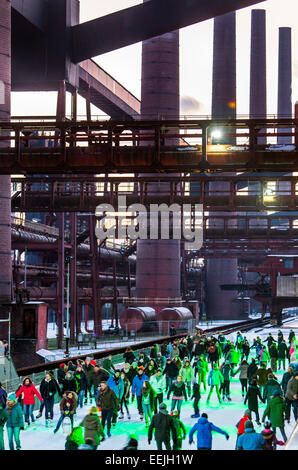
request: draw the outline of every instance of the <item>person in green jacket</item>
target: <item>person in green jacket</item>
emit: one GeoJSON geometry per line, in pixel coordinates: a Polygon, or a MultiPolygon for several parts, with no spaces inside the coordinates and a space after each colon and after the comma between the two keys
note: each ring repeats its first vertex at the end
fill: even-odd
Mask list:
{"type": "Polygon", "coordinates": [[[97,407],[93,406],[89,411],[88,415],[86,415],[79,425],[85,428],[84,436],[85,442],[90,438],[93,442],[93,446],[95,451],[100,442],[105,439],[105,437],[101,421],[98,415],[97,407]]]}
{"type": "Polygon", "coordinates": [[[0,402],[0,450],[5,450],[4,439],[4,426],[8,419],[8,414],[6,410],[0,402]]]}
{"type": "Polygon", "coordinates": [[[214,387],[215,387],[216,392],[220,406],[222,404],[221,397],[219,392],[220,386],[224,381],[224,380],[223,376],[216,363],[215,364],[214,362],[213,367],[208,376],[208,385],[210,386],[210,390],[207,399],[206,404],[209,404],[209,401],[211,397],[214,387]]]}
{"type": "Polygon", "coordinates": [[[206,356],[202,354],[197,362],[198,379],[198,383],[201,391],[201,384],[203,383],[204,390],[206,393],[207,387],[206,379],[209,368],[208,370],[208,363],[205,357],[206,356]]]}
{"type": "Polygon", "coordinates": [[[83,435],[83,431],[82,427],[77,426],[79,427],[74,427],[70,434],[67,436],[65,444],[65,450],[77,450],[80,445],[85,443],[83,435]]]}
{"type": "Polygon", "coordinates": [[[116,370],[113,364],[112,360],[112,356],[111,354],[106,358],[105,358],[103,362],[102,367],[106,370],[107,370],[112,376],[115,371],[116,370]]]}
{"type": "Polygon", "coordinates": [[[191,393],[191,388],[192,382],[194,378],[194,369],[191,365],[189,360],[186,360],[184,364],[181,368],[179,372],[179,374],[182,378],[186,385],[187,389],[188,396],[190,399],[191,393]]]}
{"type": "Polygon", "coordinates": [[[232,343],[231,347],[226,356],[226,358],[225,362],[230,364],[232,367],[232,368],[236,367],[239,361],[240,354],[237,351],[234,345],[232,343]]]}
{"type": "Polygon", "coordinates": [[[182,446],[182,442],[186,437],[187,434],[185,426],[181,420],[179,418],[179,412],[175,409],[171,414],[173,417],[173,421],[176,428],[176,430],[177,436],[176,441],[173,446],[173,450],[181,450],[182,446]]]}
{"type": "Polygon", "coordinates": [[[7,407],[8,419],[6,423],[9,445],[10,450],[14,450],[14,440],[16,445],[16,449],[19,450],[21,449],[20,438],[19,439],[21,429],[24,429],[24,417],[22,409],[20,404],[16,400],[16,393],[12,393],[8,395],[7,403],[7,407]]]}
{"type": "Polygon", "coordinates": [[[276,435],[276,428],[279,428],[285,443],[287,441],[287,437],[284,429],[285,419],[289,420],[290,416],[288,407],[286,405],[285,400],[281,397],[279,389],[273,392],[273,397],[268,403],[263,415],[262,422],[264,422],[266,417],[268,417],[272,425],[272,428],[276,435]]]}
{"type": "Polygon", "coordinates": [[[263,392],[263,398],[264,402],[267,401],[267,405],[268,404],[272,397],[275,390],[277,390],[281,393],[282,390],[280,385],[278,381],[274,379],[273,373],[268,375],[268,380],[264,387],[263,392]]]}

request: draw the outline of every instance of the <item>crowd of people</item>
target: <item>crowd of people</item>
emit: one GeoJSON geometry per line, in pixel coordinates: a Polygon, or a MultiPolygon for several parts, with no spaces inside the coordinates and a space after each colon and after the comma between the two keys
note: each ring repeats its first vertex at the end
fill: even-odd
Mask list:
{"type": "MultiPolygon", "coordinates": [[[[244,414],[236,425],[237,431],[235,450],[275,449],[277,445],[282,446],[288,438],[285,432],[285,421],[290,422],[291,414],[297,422],[298,396],[298,366],[296,359],[297,342],[293,329],[286,340],[279,329],[276,340],[270,332],[264,341],[259,336],[250,341],[238,331],[235,341],[228,339],[221,332],[210,337],[198,330],[196,334],[154,345],[150,350],[137,352],[128,347],[123,355],[123,364],[113,364],[113,355],[109,355],[101,363],[89,357],[84,360],[63,362],[57,371],[47,371],[39,386],[34,385],[30,377],[26,377],[15,391],[7,394],[0,383],[0,450],[5,450],[4,433],[6,429],[10,450],[21,449],[20,431],[35,427],[36,420],[44,417],[44,424],[55,434],[62,428],[66,435],[65,450],[88,449],[96,450],[102,441],[111,437],[119,421],[126,419],[131,422],[131,411],[135,406],[147,432],[149,446],[154,439],[158,450],[181,450],[185,439],[192,445],[196,435],[196,447],[200,450],[212,450],[212,432],[219,433],[229,439],[228,432],[209,421],[207,413],[200,411],[201,394],[207,393],[206,409],[211,400],[217,400],[219,405],[233,401],[232,377],[240,380],[244,414]],[[198,419],[189,432],[181,419],[181,408],[191,399],[193,410],[191,418],[198,419]],[[87,406],[91,406],[81,422],[76,423],[77,410],[87,406]],[[54,405],[58,398],[60,416],[54,416],[54,405]],[[40,403],[38,413],[33,415],[37,397],[40,403]],[[263,415],[259,413],[259,402],[265,403],[263,415]],[[254,421],[260,427],[263,422],[263,431],[256,432],[254,421]],[[277,370],[283,372],[281,382],[276,376],[277,370]],[[282,441],[277,439],[277,429],[281,432],[282,441]]],[[[125,449],[138,449],[138,440],[132,435],[125,449]]]]}

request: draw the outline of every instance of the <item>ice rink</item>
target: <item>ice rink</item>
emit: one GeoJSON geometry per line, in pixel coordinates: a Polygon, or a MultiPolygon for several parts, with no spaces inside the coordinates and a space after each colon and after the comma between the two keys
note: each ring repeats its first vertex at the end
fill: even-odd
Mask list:
{"type": "MultiPolygon", "coordinates": [[[[206,405],[207,393],[203,391],[200,403],[200,412],[208,413],[208,419],[217,426],[224,429],[231,437],[227,441],[224,435],[213,433],[213,450],[231,450],[235,449],[237,431],[236,424],[242,416],[247,407],[241,394],[240,382],[237,376],[231,379],[231,402],[224,402],[220,407],[215,392],[211,399],[209,405],[206,405]]],[[[126,412],[123,419],[118,421],[115,428],[111,430],[112,436],[101,443],[97,450],[121,450],[127,443],[129,434],[137,435],[140,450],[157,450],[154,439],[148,446],[147,431],[144,421],[140,420],[135,401],[129,404],[131,419],[127,419],[126,412]]],[[[21,432],[20,437],[22,450],[63,450],[66,437],[61,426],[57,434],[53,433],[54,428],[45,428],[44,416],[35,421],[35,430],[32,424],[29,428],[21,432]]],[[[181,419],[185,425],[188,433],[197,420],[190,417],[193,412],[192,401],[188,400],[182,404],[181,419]]],[[[252,332],[245,334],[249,340],[258,335],[264,340],[271,330],[275,338],[277,334],[277,329],[266,328],[261,331],[252,332]]],[[[75,424],[78,426],[92,405],[88,404],[81,409],[77,409],[75,424]]],[[[293,413],[289,424],[285,423],[285,431],[288,439],[295,425],[293,413]]],[[[188,437],[183,442],[182,450],[196,450],[196,436],[193,444],[189,446],[188,437]]],[[[60,418],[58,403],[54,409],[54,424],[60,418]]],[[[266,405],[260,402],[259,410],[261,420],[266,405]]],[[[254,420],[255,416],[253,412],[253,419],[256,431],[260,432],[264,426],[257,426],[254,420]]],[[[284,371],[280,370],[275,374],[280,382],[284,371]]],[[[289,328],[281,328],[287,341],[289,328]]],[[[8,449],[8,441],[5,429],[5,448],[8,449]]],[[[282,436],[277,429],[277,438],[282,441],[282,436]]],[[[171,400],[165,400],[169,411],[171,400]]],[[[234,340],[233,334],[227,337],[234,340]]],[[[255,357],[254,350],[250,357],[255,357]]],[[[294,321],[289,327],[295,326],[294,321]]],[[[284,448],[278,446],[278,451],[284,448]]]]}

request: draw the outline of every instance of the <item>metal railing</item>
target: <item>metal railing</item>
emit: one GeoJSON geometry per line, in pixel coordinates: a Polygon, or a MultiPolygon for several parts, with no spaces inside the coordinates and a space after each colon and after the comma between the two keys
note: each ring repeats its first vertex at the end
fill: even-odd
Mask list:
{"type": "MultiPolygon", "coordinates": [[[[9,380],[3,380],[2,386],[6,391],[8,393],[15,392],[18,388],[23,382],[23,377],[30,377],[33,383],[38,390],[40,384],[45,376],[45,372],[38,372],[28,375],[21,376],[19,377],[15,377],[9,380]]],[[[121,369],[124,364],[123,354],[117,354],[112,356],[112,361],[116,369],[121,369]]],[[[145,347],[135,350],[134,349],[134,353],[138,353],[143,350],[148,356],[150,353],[151,346],[149,347],[145,347]]],[[[34,408],[35,410],[39,408],[40,403],[37,399],[34,408]]],[[[55,403],[58,403],[61,399],[56,393],[55,398],[55,403]]],[[[57,376],[58,368],[54,372],[54,376],[57,381],[57,376]]],[[[72,358],[66,358],[64,362],[68,362],[72,358]]],[[[91,352],[89,356],[92,356],[91,352]]]]}

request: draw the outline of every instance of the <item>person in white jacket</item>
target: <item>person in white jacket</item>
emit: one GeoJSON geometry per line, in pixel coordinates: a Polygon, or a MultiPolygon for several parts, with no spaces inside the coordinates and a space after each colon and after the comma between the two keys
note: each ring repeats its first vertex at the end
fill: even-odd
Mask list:
{"type": "Polygon", "coordinates": [[[163,401],[163,394],[166,389],[166,376],[162,374],[162,369],[158,368],[156,374],[152,375],[149,381],[152,387],[156,393],[156,395],[154,399],[154,412],[156,413],[158,410],[158,405],[157,407],[158,401],[160,405],[163,401]]]}

